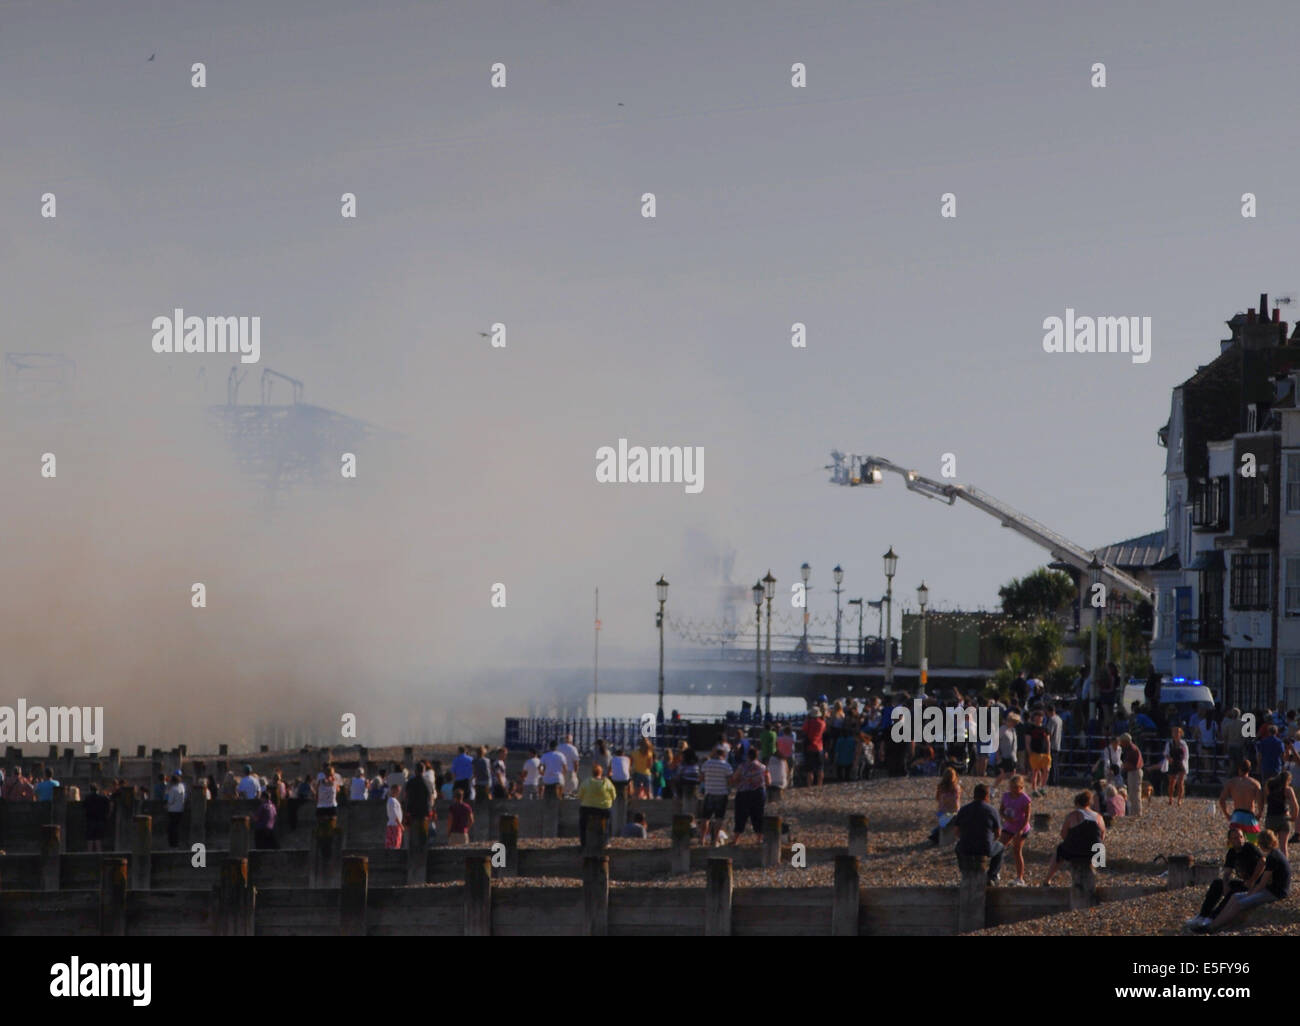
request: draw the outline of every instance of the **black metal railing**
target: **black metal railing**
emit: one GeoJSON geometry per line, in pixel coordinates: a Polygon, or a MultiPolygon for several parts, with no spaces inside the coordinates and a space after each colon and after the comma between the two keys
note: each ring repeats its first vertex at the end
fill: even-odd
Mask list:
{"type": "Polygon", "coordinates": [[[639,719],[605,718],[506,718],[505,723],[505,746],[511,750],[525,750],[533,748],[544,752],[552,740],[563,742],[566,736],[572,735],[574,744],[584,756],[593,751],[597,740],[605,740],[611,753],[618,747],[630,753],[646,735],[658,749],[688,739],[688,723],[680,721],[673,721],[651,724],[652,729],[648,736],[643,730],[643,721],[639,719]]]}

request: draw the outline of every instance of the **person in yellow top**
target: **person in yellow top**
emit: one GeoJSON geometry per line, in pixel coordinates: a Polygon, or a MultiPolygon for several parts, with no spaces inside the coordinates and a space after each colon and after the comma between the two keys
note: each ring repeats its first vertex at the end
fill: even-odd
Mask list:
{"type": "Polygon", "coordinates": [[[587,824],[590,819],[599,819],[602,833],[607,836],[610,811],[616,796],[616,792],[612,782],[605,778],[602,765],[596,764],[592,766],[592,776],[582,784],[579,790],[579,837],[584,844],[587,836],[587,824]]]}
{"type": "Polygon", "coordinates": [[[651,776],[655,758],[653,745],[644,736],[631,756],[631,790],[634,796],[641,798],[649,798],[651,794],[651,776]]]}

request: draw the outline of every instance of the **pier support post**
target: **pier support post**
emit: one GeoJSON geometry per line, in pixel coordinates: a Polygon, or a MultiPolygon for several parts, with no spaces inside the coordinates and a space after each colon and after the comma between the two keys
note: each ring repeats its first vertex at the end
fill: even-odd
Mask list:
{"type": "Polygon", "coordinates": [[[41,826],[42,834],[40,860],[42,889],[48,891],[57,891],[60,886],[61,838],[62,831],[58,825],[46,824],[41,826]]]}
{"type": "Polygon", "coordinates": [[[429,836],[429,819],[422,817],[413,820],[407,833],[407,885],[427,883],[428,848],[429,836]]]}
{"type": "Polygon", "coordinates": [[[854,855],[836,855],[834,866],[833,904],[832,913],[832,936],[857,936],[859,932],[860,906],[860,874],[858,857],[854,855]]]}
{"type": "Polygon", "coordinates": [[[781,855],[782,821],[781,817],[776,815],[765,815],[763,819],[762,856],[762,865],[766,868],[776,867],[780,862],[781,855]]]}
{"type": "Polygon", "coordinates": [[[512,814],[501,814],[499,824],[499,838],[505,849],[505,866],[500,870],[499,875],[504,876],[515,877],[519,875],[518,849],[519,831],[519,816],[512,814]]]}
{"type": "Polygon", "coordinates": [[[342,883],[340,897],[340,935],[352,937],[364,937],[366,933],[366,922],[368,887],[368,857],[361,855],[349,855],[342,858],[342,883]]]}
{"type": "Polygon", "coordinates": [[[208,804],[205,782],[196,779],[189,789],[189,841],[191,845],[197,843],[206,845],[206,823],[208,804]]]}
{"type": "Polygon", "coordinates": [[[132,890],[149,890],[151,886],[152,836],[152,817],[145,815],[134,816],[134,841],[131,851],[130,876],[130,886],[132,890]]]}
{"type": "Polygon", "coordinates": [[[960,878],[958,897],[958,933],[964,933],[984,928],[986,924],[986,890],[988,883],[988,856],[958,855],[960,878]]]}
{"type": "Polygon", "coordinates": [[[490,858],[485,856],[467,856],[465,862],[464,921],[464,932],[466,936],[491,936],[491,877],[490,858]]]}
{"type": "Polygon", "coordinates": [[[689,873],[691,865],[691,828],[693,817],[686,815],[673,815],[671,839],[670,868],[672,874],[677,875],[689,873]]]}
{"type": "Polygon", "coordinates": [[[863,857],[868,854],[869,844],[868,817],[864,814],[853,814],[848,817],[848,854],[863,857]]]}
{"type": "Polygon", "coordinates": [[[1191,857],[1186,855],[1171,855],[1167,857],[1168,869],[1167,887],[1171,890],[1191,886],[1193,878],[1193,865],[1191,857]]]}
{"type": "Polygon", "coordinates": [[[310,886],[314,889],[327,888],[338,886],[340,877],[341,833],[336,817],[318,817],[313,830],[310,886]]]}
{"type": "Polygon", "coordinates": [[[226,857],[222,862],[217,890],[217,903],[216,932],[218,936],[253,936],[254,898],[248,875],[248,859],[238,859],[226,857]]]}
{"type": "Polygon", "coordinates": [[[609,855],[585,855],[583,861],[584,935],[591,936],[606,936],[608,932],[609,876],[609,855]]]}
{"type": "Polygon", "coordinates": [[[131,785],[125,785],[115,792],[113,804],[114,808],[114,850],[121,852],[128,852],[132,850],[133,840],[133,820],[135,813],[135,788],[131,785]]]}
{"type": "Polygon", "coordinates": [[[730,936],[732,931],[733,876],[731,858],[713,856],[708,859],[706,882],[705,936],[730,936]]]}
{"type": "Polygon", "coordinates": [[[1142,812],[1142,804],[1141,787],[1143,774],[1140,769],[1131,771],[1127,775],[1127,795],[1128,799],[1126,812],[1126,816],[1140,816],[1142,812]]]}
{"type": "Polygon", "coordinates": [[[101,863],[100,888],[99,929],[100,936],[114,936],[119,937],[125,935],[125,910],[127,886],[127,858],[104,858],[101,863]]]}
{"type": "Polygon", "coordinates": [[[250,818],[246,816],[232,816],[230,828],[229,857],[234,858],[248,858],[250,843],[250,818]]]}
{"type": "Polygon", "coordinates": [[[1097,905],[1096,890],[1096,877],[1090,857],[1071,859],[1069,863],[1071,876],[1070,897],[1070,910],[1084,909],[1097,905]]]}

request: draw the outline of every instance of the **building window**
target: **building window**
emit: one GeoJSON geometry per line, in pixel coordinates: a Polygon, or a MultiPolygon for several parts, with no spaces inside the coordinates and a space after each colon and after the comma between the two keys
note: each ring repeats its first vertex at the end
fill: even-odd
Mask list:
{"type": "Polygon", "coordinates": [[[1165,599],[1161,611],[1161,640],[1171,645],[1175,643],[1175,625],[1176,603],[1174,590],[1170,589],[1165,592],[1165,599]]]}
{"type": "Polygon", "coordinates": [[[1287,484],[1286,501],[1286,512],[1290,514],[1300,514],[1300,453],[1289,453],[1286,457],[1285,467],[1287,484]]]}
{"type": "Polygon", "coordinates": [[[1234,649],[1230,655],[1229,701],[1244,712],[1272,707],[1275,699],[1275,690],[1272,685],[1271,649],[1262,648],[1234,649]]]}
{"type": "Polygon", "coordinates": [[[1287,617],[1300,617],[1300,558],[1285,558],[1285,579],[1284,612],[1287,617]]]}
{"type": "Polygon", "coordinates": [[[1300,710],[1300,654],[1288,654],[1283,656],[1282,662],[1283,670],[1283,704],[1286,710],[1300,710]]]}
{"type": "Polygon", "coordinates": [[[1217,529],[1224,529],[1227,523],[1227,477],[1216,477],[1206,481],[1196,482],[1193,493],[1193,502],[1192,521],[1193,527],[1217,529]]]}
{"type": "Polygon", "coordinates": [[[1265,610],[1269,608],[1270,591],[1268,578],[1269,556],[1266,552],[1256,554],[1236,554],[1232,556],[1231,567],[1230,606],[1235,609],[1252,610],[1265,610]]]}

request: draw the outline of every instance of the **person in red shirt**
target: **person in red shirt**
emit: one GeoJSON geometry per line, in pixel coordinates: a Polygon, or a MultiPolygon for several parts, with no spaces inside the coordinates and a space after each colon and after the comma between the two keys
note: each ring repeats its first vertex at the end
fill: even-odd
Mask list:
{"type": "Polygon", "coordinates": [[[448,844],[468,844],[470,830],[474,821],[474,815],[471,806],[464,801],[464,791],[458,788],[454,791],[452,804],[449,809],[448,824],[448,844]]]}
{"type": "Polygon", "coordinates": [[[826,730],[826,722],[819,707],[814,706],[804,723],[802,730],[804,741],[804,769],[807,782],[807,786],[822,785],[824,777],[823,741],[826,730]]]}

